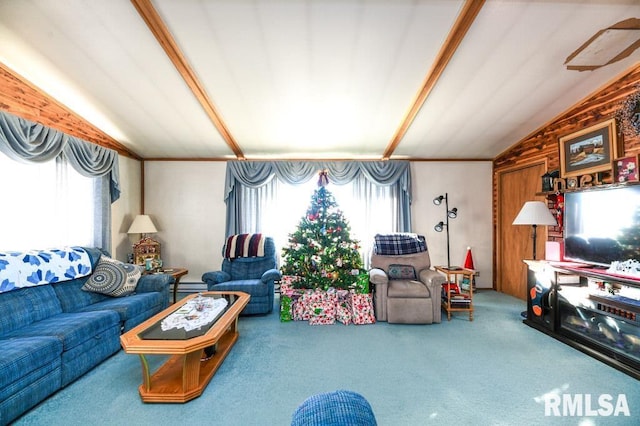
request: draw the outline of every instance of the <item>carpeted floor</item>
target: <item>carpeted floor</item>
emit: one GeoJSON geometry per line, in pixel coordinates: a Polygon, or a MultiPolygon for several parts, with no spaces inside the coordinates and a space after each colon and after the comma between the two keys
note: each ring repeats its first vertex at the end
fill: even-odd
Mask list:
{"type": "MultiPolygon", "coordinates": [[[[523,324],[519,313],[526,308],[523,301],[485,289],[477,294],[474,321],[469,323],[467,315],[459,314],[436,325],[392,325],[384,323],[360,326],[349,325],[311,326],[302,322],[281,323],[276,312],[264,317],[242,317],[239,324],[240,338],[202,396],[186,404],[143,404],[136,389],[141,382],[140,358],[120,352],[80,379],[18,419],[17,425],[177,425],[181,424],[236,425],[288,425],[295,408],[309,395],[339,389],[351,389],[364,395],[372,405],[379,425],[576,425],[640,425],[640,387],[638,381],[523,324]],[[608,394],[613,397],[613,404],[626,401],[631,416],[609,416],[567,417],[545,416],[544,395],[552,392],[571,395],[574,400],[587,401],[586,393],[593,400],[591,414],[598,409],[598,397],[608,394]]],[[[155,357],[152,362],[159,365],[162,357],[155,357]]]]}

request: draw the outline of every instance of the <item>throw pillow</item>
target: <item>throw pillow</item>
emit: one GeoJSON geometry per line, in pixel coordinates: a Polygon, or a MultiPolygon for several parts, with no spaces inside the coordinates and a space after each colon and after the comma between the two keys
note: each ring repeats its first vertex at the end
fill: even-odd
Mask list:
{"type": "Polygon", "coordinates": [[[140,267],[132,264],[127,264],[103,255],[96,266],[94,272],[83,286],[81,290],[99,293],[114,297],[119,297],[126,296],[134,292],[142,272],[140,267]]]}
{"type": "Polygon", "coordinates": [[[388,269],[388,275],[390,279],[395,280],[416,280],[416,273],[414,267],[410,265],[391,264],[388,269]]]}

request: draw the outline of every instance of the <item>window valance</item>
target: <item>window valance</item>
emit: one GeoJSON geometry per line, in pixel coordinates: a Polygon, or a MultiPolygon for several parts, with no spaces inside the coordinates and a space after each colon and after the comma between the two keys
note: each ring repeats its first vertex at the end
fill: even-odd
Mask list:
{"type": "Polygon", "coordinates": [[[227,166],[225,186],[225,202],[238,182],[247,187],[255,188],[265,184],[275,177],[289,184],[299,184],[304,183],[317,176],[319,170],[324,169],[328,170],[329,178],[331,182],[339,185],[348,183],[361,175],[373,183],[383,186],[399,184],[409,201],[411,197],[411,190],[409,161],[334,161],[241,161],[229,161],[227,166]]]}
{"type": "Polygon", "coordinates": [[[247,189],[254,190],[279,181],[292,185],[302,184],[317,176],[320,170],[327,170],[330,182],[339,185],[347,184],[353,181],[366,181],[370,185],[392,187],[396,194],[397,210],[393,229],[408,233],[411,229],[411,185],[409,161],[247,161],[227,161],[224,200],[227,205],[226,228],[227,235],[243,232],[256,232],[254,228],[255,222],[259,223],[260,210],[255,204],[255,195],[246,194],[247,189]]]}
{"type": "Polygon", "coordinates": [[[91,177],[109,176],[111,202],[117,201],[120,194],[118,156],[117,152],[82,140],[59,131],[5,112],[0,111],[0,151],[16,161],[42,162],[65,159],[71,164],[74,169],[84,176],[91,177]]]}

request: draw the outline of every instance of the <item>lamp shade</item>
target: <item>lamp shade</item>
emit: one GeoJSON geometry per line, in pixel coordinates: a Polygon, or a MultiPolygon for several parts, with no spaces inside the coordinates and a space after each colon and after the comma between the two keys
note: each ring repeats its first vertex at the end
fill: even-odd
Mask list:
{"type": "Polygon", "coordinates": [[[148,215],[137,215],[131,225],[128,231],[129,234],[141,234],[156,233],[157,231],[156,227],[151,219],[148,215]]]}
{"type": "Polygon", "coordinates": [[[545,225],[556,226],[557,222],[555,218],[551,213],[545,203],[541,201],[527,201],[524,205],[514,220],[512,225],[545,225]]]}

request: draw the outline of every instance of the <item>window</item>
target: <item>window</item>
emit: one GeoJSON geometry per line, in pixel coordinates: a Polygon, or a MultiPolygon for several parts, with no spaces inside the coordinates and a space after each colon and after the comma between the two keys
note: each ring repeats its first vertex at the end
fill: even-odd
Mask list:
{"type": "MultiPolygon", "coordinates": [[[[363,178],[344,185],[336,185],[331,183],[326,187],[334,196],[338,205],[351,227],[351,237],[360,241],[361,253],[366,265],[375,234],[394,232],[394,218],[398,203],[393,187],[384,187],[370,183],[363,178]]],[[[288,244],[288,235],[294,231],[311,203],[311,197],[317,186],[317,179],[312,179],[304,184],[295,186],[276,181],[274,185],[265,185],[254,191],[257,202],[258,209],[265,212],[261,224],[256,222],[261,219],[255,219],[252,229],[259,229],[273,237],[280,254],[280,249],[288,244]]]]}
{"type": "Polygon", "coordinates": [[[58,161],[51,161],[44,163],[25,163],[12,160],[4,154],[0,154],[0,183],[3,207],[0,211],[0,250],[20,250],[39,249],[72,245],[95,246],[94,220],[95,216],[94,201],[96,197],[95,179],[82,176],[69,165],[58,161]]]}

